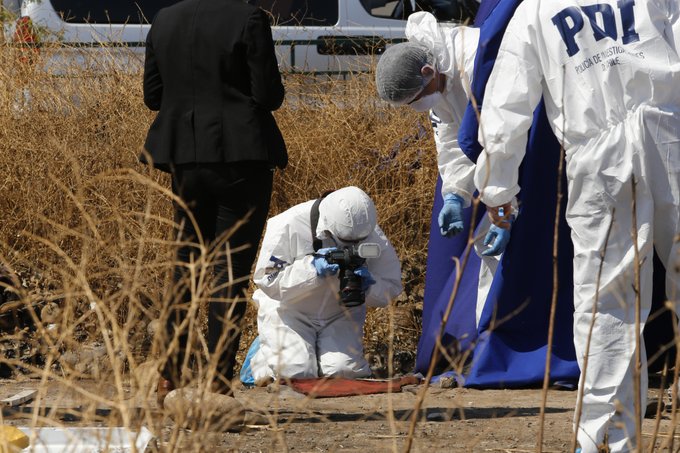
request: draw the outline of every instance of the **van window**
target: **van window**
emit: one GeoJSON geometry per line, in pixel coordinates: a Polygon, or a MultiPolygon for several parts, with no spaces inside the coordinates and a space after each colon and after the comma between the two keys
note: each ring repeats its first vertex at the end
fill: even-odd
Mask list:
{"type": "Polygon", "coordinates": [[[479,6],[478,0],[415,0],[415,10],[414,10],[412,0],[359,0],[368,13],[374,16],[388,18],[404,20],[414,11],[427,11],[433,14],[439,22],[451,21],[464,23],[468,21],[472,22],[479,6]]]}
{"type": "Polygon", "coordinates": [[[361,0],[361,4],[368,13],[374,16],[379,17],[405,20],[410,13],[413,12],[410,0],[389,1],[387,0],[361,0]]]}
{"type": "Polygon", "coordinates": [[[338,0],[248,0],[247,3],[260,7],[270,14],[272,25],[287,26],[303,25],[308,26],[331,26],[336,24],[338,20],[338,0]]]}
{"type": "Polygon", "coordinates": [[[49,0],[55,11],[61,16],[63,20],[69,23],[123,24],[127,23],[131,24],[150,23],[159,9],[176,3],[180,0],[99,0],[95,1],[87,0],[49,0]]]}

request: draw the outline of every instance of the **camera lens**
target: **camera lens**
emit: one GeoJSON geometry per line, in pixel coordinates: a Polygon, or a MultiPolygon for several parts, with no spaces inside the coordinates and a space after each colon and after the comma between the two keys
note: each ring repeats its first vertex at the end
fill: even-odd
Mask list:
{"type": "Polygon", "coordinates": [[[347,307],[352,307],[360,305],[365,302],[365,295],[362,289],[362,283],[361,278],[350,271],[341,283],[340,297],[341,303],[347,307]]]}

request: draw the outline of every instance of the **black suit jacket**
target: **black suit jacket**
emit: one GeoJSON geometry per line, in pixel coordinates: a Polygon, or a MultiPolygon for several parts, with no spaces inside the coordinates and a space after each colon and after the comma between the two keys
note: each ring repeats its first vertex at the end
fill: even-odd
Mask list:
{"type": "MultiPolygon", "coordinates": [[[[145,147],[156,167],[168,172],[172,164],[199,163],[224,163],[246,161],[267,161],[281,168],[287,164],[287,154],[284,141],[271,112],[280,107],[285,96],[275,54],[270,26],[265,11],[237,0],[185,0],[157,12],[147,37],[144,76],[144,102],[151,109],[159,112],[148,132],[145,147]]],[[[148,161],[143,153],[141,161],[148,161]]]]}

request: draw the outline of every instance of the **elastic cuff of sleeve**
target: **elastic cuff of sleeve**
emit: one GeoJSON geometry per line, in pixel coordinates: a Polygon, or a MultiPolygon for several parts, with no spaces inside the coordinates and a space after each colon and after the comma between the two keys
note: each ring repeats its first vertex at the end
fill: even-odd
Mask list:
{"type": "Polygon", "coordinates": [[[454,193],[448,193],[443,196],[444,203],[448,202],[455,201],[459,202],[461,205],[465,203],[465,200],[460,196],[454,193]]]}

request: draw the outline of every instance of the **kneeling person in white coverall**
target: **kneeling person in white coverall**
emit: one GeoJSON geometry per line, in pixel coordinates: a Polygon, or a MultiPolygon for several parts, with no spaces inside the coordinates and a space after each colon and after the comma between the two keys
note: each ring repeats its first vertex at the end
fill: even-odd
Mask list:
{"type": "MultiPolygon", "coordinates": [[[[680,213],[680,8],[678,0],[565,0],[559,1],[523,0],[507,27],[486,91],[480,121],[480,141],[485,149],[477,163],[475,182],[491,213],[510,202],[520,189],[517,177],[535,107],[543,95],[552,130],[565,147],[568,183],[567,220],[571,228],[574,251],[574,343],[581,371],[582,411],[576,414],[578,441],[584,453],[597,453],[606,441],[607,452],[642,451],[641,417],[647,402],[647,371],[642,329],[650,311],[652,291],[652,265],[654,248],[667,269],[667,296],[678,312],[680,282],[678,267],[680,213]],[[640,394],[635,394],[636,347],[641,351],[640,394]],[[639,269],[640,313],[636,313],[636,276],[639,269]],[[636,331],[636,317],[641,327],[636,331]]],[[[503,220],[496,213],[494,221],[503,220]]]]}
{"type": "Polygon", "coordinates": [[[362,338],[367,306],[383,307],[402,292],[400,263],[394,249],[376,222],[375,206],[367,194],[357,187],[344,187],[320,199],[301,203],[268,220],[265,234],[255,269],[254,280],[258,288],[252,296],[258,307],[259,348],[251,360],[252,375],[256,382],[272,378],[306,378],[328,376],[351,378],[369,377],[372,371],[364,357],[362,338]],[[378,257],[360,258],[350,266],[336,260],[339,252],[359,249],[359,254],[375,256],[376,248],[380,251],[378,257]],[[354,286],[342,296],[338,293],[344,272],[350,272],[354,286]]]}
{"type": "MultiPolygon", "coordinates": [[[[442,182],[441,194],[443,198],[443,205],[438,215],[438,223],[442,236],[451,237],[463,231],[463,208],[470,206],[475,187],[473,179],[476,165],[462,150],[458,142],[458,130],[470,97],[470,86],[479,37],[479,29],[465,26],[440,26],[431,13],[419,12],[409,16],[405,32],[408,42],[397,44],[388,48],[381,57],[376,68],[376,85],[379,97],[383,100],[398,106],[408,106],[417,111],[425,112],[429,110],[437,152],[438,169],[442,182]]],[[[479,229],[489,232],[475,239],[475,251],[481,260],[476,307],[476,322],[478,323],[500,259],[500,255],[510,238],[509,230],[493,226],[485,216],[479,229]]]]}

